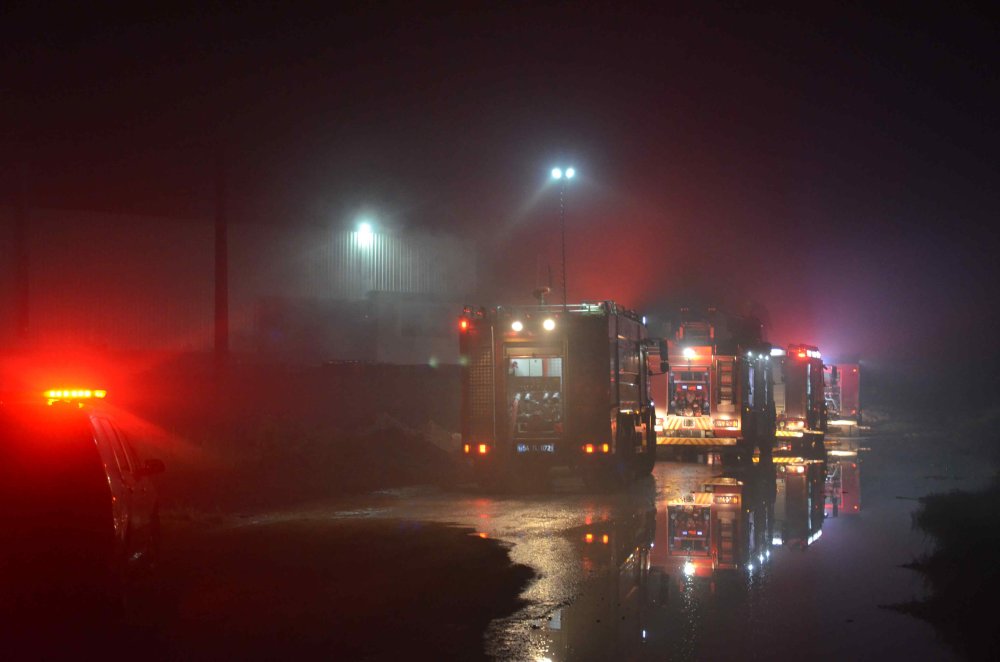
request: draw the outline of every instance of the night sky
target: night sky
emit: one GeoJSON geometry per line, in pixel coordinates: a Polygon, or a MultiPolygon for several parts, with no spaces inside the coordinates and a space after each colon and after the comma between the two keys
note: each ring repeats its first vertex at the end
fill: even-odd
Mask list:
{"type": "Polygon", "coordinates": [[[714,304],[734,309],[762,303],[769,311],[772,341],[815,342],[829,355],[858,356],[880,365],[899,357],[945,370],[997,364],[1000,182],[997,106],[998,23],[984,11],[957,3],[890,9],[848,3],[778,12],[734,2],[625,10],[591,3],[471,10],[365,8],[322,14],[270,5],[174,14],[25,10],[7,4],[1,9],[4,172],[25,169],[32,205],[210,218],[214,156],[222,146],[229,162],[233,218],[269,223],[350,225],[363,209],[388,226],[457,234],[478,240],[483,249],[479,278],[483,299],[525,301],[548,264],[558,285],[558,190],[546,180],[553,164],[573,163],[580,174],[567,191],[569,298],[613,298],[654,314],[682,304],[714,304]]]}

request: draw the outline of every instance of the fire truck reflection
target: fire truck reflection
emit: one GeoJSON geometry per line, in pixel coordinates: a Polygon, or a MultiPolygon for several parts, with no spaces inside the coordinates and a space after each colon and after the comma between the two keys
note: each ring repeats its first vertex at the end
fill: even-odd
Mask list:
{"type": "Polygon", "coordinates": [[[657,539],[651,562],[659,567],[679,585],[696,578],[712,578],[721,572],[753,572],[769,560],[774,521],[775,475],[773,464],[767,463],[741,469],[728,475],[711,478],[702,487],[701,491],[670,502],[658,515],[657,539]]]}
{"type": "Polygon", "coordinates": [[[826,494],[825,511],[828,516],[836,517],[841,514],[850,515],[859,514],[861,507],[860,462],[856,451],[838,450],[830,450],[826,478],[826,494]]]}
{"type": "Polygon", "coordinates": [[[641,656],[639,650],[650,633],[655,615],[665,598],[659,573],[650,568],[649,557],[654,535],[655,510],[637,512],[625,517],[597,522],[574,530],[570,533],[578,547],[585,577],[594,578],[572,604],[555,610],[544,624],[546,638],[544,659],[554,660],[603,659],[635,659],[641,656]]]}
{"type": "Polygon", "coordinates": [[[804,549],[821,536],[824,513],[826,474],[826,462],[794,456],[775,455],[774,460],[776,468],[775,522],[773,543],[804,549]]]}

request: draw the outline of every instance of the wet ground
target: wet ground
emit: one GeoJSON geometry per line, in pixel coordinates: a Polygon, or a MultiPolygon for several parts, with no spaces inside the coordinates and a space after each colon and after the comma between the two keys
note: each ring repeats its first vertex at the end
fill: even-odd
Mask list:
{"type": "Polygon", "coordinates": [[[919,575],[902,567],[930,544],[910,523],[919,495],[980,485],[992,471],[972,454],[961,455],[930,438],[888,437],[862,440],[860,514],[820,519],[822,535],[810,545],[770,545],[741,569],[685,575],[682,560],[670,554],[666,531],[666,503],[694,491],[722,470],[715,466],[659,462],[652,476],[620,494],[591,495],[571,476],[559,476],[549,495],[486,496],[471,489],[447,492],[432,487],[396,490],[330,503],[241,517],[166,521],[164,558],[159,573],[130,605],[124,626],[95,639],[96,652],[138,650],[140,659],[484,659],[542,660],[785,659],[949,659],[952,655],[927,623],[882,607],[923,595],[919,575]]]}

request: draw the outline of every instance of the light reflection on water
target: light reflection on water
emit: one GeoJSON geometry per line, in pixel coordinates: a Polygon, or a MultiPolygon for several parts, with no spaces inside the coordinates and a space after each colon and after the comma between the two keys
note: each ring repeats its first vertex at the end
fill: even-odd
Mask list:
{"type": "MultiPolygon", "coordinates": [[[[736,570],[713,569],[711,560],[690,577],[682,571],[689,558],[672,546],[669,516],[671,505],[720,474],[720,467],[658,463],[648,499],[626,499],[616,507],[590,517],[585,525],[568,529],[546,563],[575,566],[580,581],[571,600],[534,613],[528,627],[516,617],[494,627],[492,639],[518,640],[516,647],[494,646],[493,651],[518,650],[518,659],[547,660],[748,659],[851,659],[908,655],[910,659],[948,659],[952,654],[936,641],[930,626],[878,606],[921,594],[912,574],[895,568],[909,559],[898,542],[909,530],[908,504],[885,498],[885,476],[860,475],[860,460],[853,458],[860,477],[852,486],[851,503],[860,502],[861,485],[882,479],[882,490],[866,498],[864,510],[824,516],[823,482],[798,489],[780,471],[755,467],[752,474],[741,473],[745,498],[741,514],[746,527],[735,544],[743,555],[736,570]],[[771,542],[780,538],[784,544],[772,547],[771,542]]],[[[543,562],[540,572],[552,574],[543,562]]]]}

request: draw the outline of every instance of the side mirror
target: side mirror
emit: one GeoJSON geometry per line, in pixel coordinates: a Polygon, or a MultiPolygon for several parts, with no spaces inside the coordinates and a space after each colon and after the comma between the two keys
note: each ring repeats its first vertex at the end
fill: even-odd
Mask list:
{"type": "Polygon", "coordinates": [[[148,459],[140,469],[137,472],[139,476],[149,476],[159,474],[165,472],[165,465],[160,459],[148,459]]]}

